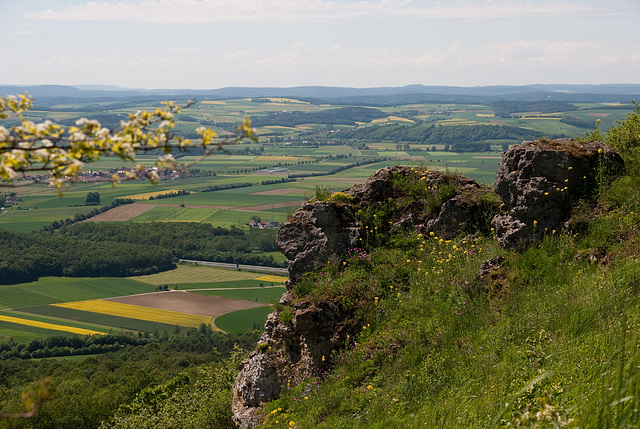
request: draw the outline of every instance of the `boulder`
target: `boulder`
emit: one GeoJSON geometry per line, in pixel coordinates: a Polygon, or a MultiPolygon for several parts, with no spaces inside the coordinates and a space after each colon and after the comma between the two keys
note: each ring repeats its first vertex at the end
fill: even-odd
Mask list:
{"type": "Polygon", "coordinates": [[[505,247],[517,247],[524,246],[532,239],[541,237],[545,234],[562,231],[570,217],[572,204],[582,198],[587,198],[596,192],[600,182],[606,177],[611,177],[622,171],[624,164],[622,159],[616,151],[600,142],[592,142],[586,143],[571,139],[543,140],[527,141],[511,147],[503,156],[496,178],[494,189],[502,201],[502,213],[495,216],[492,221],[498,241],[505,247]]]}

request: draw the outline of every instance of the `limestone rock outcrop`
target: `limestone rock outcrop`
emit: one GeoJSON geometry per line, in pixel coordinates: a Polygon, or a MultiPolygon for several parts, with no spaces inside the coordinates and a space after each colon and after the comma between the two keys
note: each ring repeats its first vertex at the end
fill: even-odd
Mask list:
{"type": "Polygon", "coordinates": [[[238,427],[245,429],[258,426],[261,422],[260,409],[267,401],[278,397],[283,386],[305,379],[315,374],[325,366],[326,358],[345,342],[346,335],[355,331],[355,325],[349,315],[337,304],[327,301],[313,305],[305,301],[295,304],[291,321],[282,321],[276,312],[269,315],[256,350],[245,360],[233,386],[233,417],[238,427]]]}
{"type": "Polygon", "coordinates": [[[289,280],[286,285],[289,289],[297,282],[304,273],[312,270],[325,263],[335,255],[339,258],[345,255],[348,249],[355,246],[359,237],[359,230],[351,213],[345,209],[344,205],[333,202],[320,201],[312,203],[305,203],[279,231],[276,242],[282,252],[286,257],[288,262],[289,280]]]}
{"type": "Polygon", "coordinates": [[[503,213],[495,216],[492,222],[499,242],[506,247],[517,247],[525,245],[532,239],[537,238],[554,231],[559,232],[566,227],[565,223],[569,220],[572,203],[591,194],[597,189],[598,183],[604,176],[613,176],[623,169],[623,160],[616,151],[600,142],[583,143],[572,139],[528,141],[511,147],[503,156],[494,187],[495,191],[503,202],[503,213]]]}

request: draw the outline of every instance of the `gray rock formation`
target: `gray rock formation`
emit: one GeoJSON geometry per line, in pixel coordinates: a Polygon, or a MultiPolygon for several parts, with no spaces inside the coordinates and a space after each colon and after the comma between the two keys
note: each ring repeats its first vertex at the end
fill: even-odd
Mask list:
{"type": "Polygon", "coordinates": [[[289,274],[288,290],[298,281],[303,274],[325,264],[332,257],[342,258],[349,248],[355,247],[359,237],[359,230],[352,215],[340,203],[319,201],[321,202],[305,203],[298,211],[293,214],[291,221],[284,223],[277,236],[277,244],[283,254],[287,257],[289,274]]]}
{"type": "Polygon", "coordinates": [[[346,335],[355,331],[355,325],[347,313],[338,305],[331,302],[324,302],[313,305],[305,301],[296,303],[292,320],[288,322],[281,321],[276,313],[270,314],[265,325],[265,329],[258,343],[258,348],[245,360],[233,386],[233,418],[239,428],[252,428],[258,426],[261,421],[260,408],[268,401],[278,397],[283,386],[290,382],[294,383],[312,376],[325,367],[326,357],[343,344],[346,335]]]}
{"type": "Polygon", "coordinates": [[[496,192],[503,202],[503,214],[496,215],[492,222],[495,228],[497,239],[505,247],[516,247],[525,245],[533,238],[539,238],[548,233],[562,231],[570,216],[572,204],[579,199],[587,197],[597,190],[598,184],[603,178],[617,174],[623,167],[623,160],[613,149],[599,142],[582,143],[571,139],[528,141],[510,148],[503,156],[494,187],[496,192]]]}
{"type": "MultiPolygon", "coordinates": [[[[452,185],[457,189],[450,198],[445,200],[441,206],[435,207],[430,206],[427,201],[419,201],[400,208],[392,222],[391,230],[403,229],[414,230],[421,233],[428,233],[433,232],[444,239],[452,239],[466,230],[474,229],[482,222],[489,224],[490,219],[482,220],[483,212],[491,213],[497,211],[498,205],[492,198],[484,199],[475,197],[482,195],[493,194],[488,187],[480,184],[474,180],[462,176],[442,173],[437,171],[428,171],[425,175],[424,184],[433,188],[452,185]]],[[[390,199],[399,199],[403,198],[402,192],[393,186],[394,178],[412,175],[412,168],[408,166],[395,166],[381,169],[377,171],[363,184],[357,184],[345,191],[354,198],[355,203],[359,205],[376,204],[390,199]]]]}

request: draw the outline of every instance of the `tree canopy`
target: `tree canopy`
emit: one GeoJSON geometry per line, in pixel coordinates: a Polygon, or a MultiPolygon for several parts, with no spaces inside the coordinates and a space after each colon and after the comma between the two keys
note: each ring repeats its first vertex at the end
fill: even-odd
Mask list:
{"type": "Polygon", "coordinates": [[[38,123],[25,119],[24,115],[33,105],[34,100],[26,94],[16,96],[0,97],[0,119],[17,118],[21,121],[20,125],[8,128],[0,125],[0,180],[12,187],[19,178],[27,179],[30,173],[46,173],[50,185],[61,191],[64,187],[78,178],[87,163],[95,162],[105,156],[116,156],[123,160],[135,163],[135,167],[121,175],[115,173],[110,180],[114,183],[135,178],[145,178],[155,183],[159,178],[156,168],[185,169],[191,165],[179,165],[173,155],[174,151],[197,147],[206,149],[203,157],[225,145],[233,144],[247,138],[257,140],[247,116],[238,127],[234,135],[219,139],[215,131],[203,126],[197,129],[198,142],[172,134],[172,130],[175,126],[175,114],[195,103],[189,100],[184,107],[171,102],[164,102],[162,107],[152,112],[139,111],[120,121],[119,127],[112,129],[102,126],[98,120],[81,118],[67,129],[48,120],[38,123]],[[155,164],[156,169],[150,169],[136,162],[136,154],[161,149],[162,151],[155,164]]]}

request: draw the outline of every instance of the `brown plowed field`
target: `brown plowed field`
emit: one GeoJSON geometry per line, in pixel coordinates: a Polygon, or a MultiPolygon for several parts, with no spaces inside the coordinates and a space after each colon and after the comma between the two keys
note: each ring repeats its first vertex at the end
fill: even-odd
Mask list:
{"type": "Polygon", "coordinates": [[[88,220],[92,222],[107,221],[127,221],[153,208],[153,205],[133,203],[119,206],[93,217],[88,220]]]}
{"type": "Polygon", "coordinates": [[[168,291],[162,292],[111,298],[105,299],[115,302],[152,308],[173,311],[202,316],[209,316],[214,318],[230,312],[264,306],[265,304],[213,296],[194,294],[183,291],[168,291]]]}

